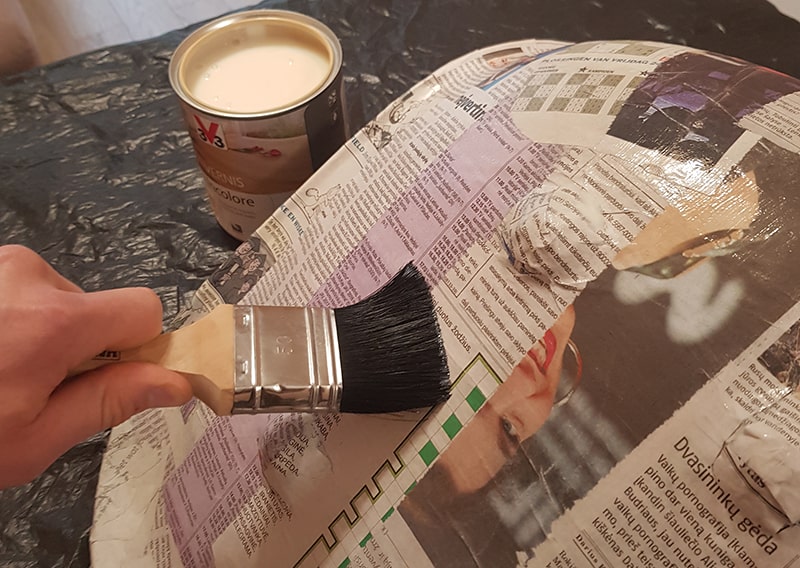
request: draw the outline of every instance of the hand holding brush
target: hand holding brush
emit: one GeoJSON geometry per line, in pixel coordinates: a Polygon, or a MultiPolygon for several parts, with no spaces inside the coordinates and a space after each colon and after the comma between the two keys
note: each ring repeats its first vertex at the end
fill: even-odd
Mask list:
{"type": "MultiPolygon", "coordinates": [[[[21,246],[0,246],[0,393],[5,403],[0,409],[0,488],[25,483],[39,474],[65,451],[94,434],[115,426],[147,408],[181,405],[190,399],[194,389],[219,412],[257,412],[284,407],[299,410],[336,409],[352,412],[385,412],[432,405],[448,395],[448,375],[427,286],[411,266],[377,294],[351,307],[335,309],[278,308],[294,312],[300,327],[294,327],[278,313],[272,318],[252,317],[253,328],[243,333],[252,340],[251,363],[247,370],[210,349],[227,342],[229,354],[239,345],[235,336],[221,336],[194,343],[197,332],[218,334],[221,328],[236,330],[236,307],[228,306],[185,329],[160,335],[162,316],[159,298],[147,288],[129,288],[87,293],[55,271],[39,255],[21,246]],[[295,358],[279,370],[265,371],[269,357],[262,357],[262,347],[270,345],[282,353],[288,350],[284,338],[295,332],[305,335],[303,350],[290,349],[295,358]],[[153,362],[129,361],[145,351],[174,356],[181,337],[195,336],[186,346],[177,373],[153,362]],[[67,374],[106,349],[120,352],[123,362],[107,364],[68,379],[67,374]],[[225,377],[214,370],[226,366],[249,372],[250,383],[237,391],[234,377],[225,377]],[[276,332],[271,344],[257,333],[263,324],[272,329],[276,319],[288,329],[276,332]],[[330,373],[329,386],[321,379],[326,373],[330,373]],[[323,321],[320,329],[308,322],[323,321]],[[337,349],[327,340],[338,339],[337,349]]],[[[253,308],[255,313],[271,309],[253,308]]]]}
{"type": "Polygon", "coordinates": [[[191,387],[182,375],[153,364],[131,363],[96,370],[65,381],[69,369],[104,349],[124,349],[140,345],[158,335],[162,326],[162,309],[157,295],[147,288],[129,288],[87,293],[59,274],[34,252],[24,247],[10,245],[0,247],[0,394],[4,403],[0,408],[0,488],[25,483],[40,473],[60,455],[90,436],[123,422],[135,414],[149,408],[181,405],[192,397],[191,387]]]}
{"type": "Polygon", "coordinates": [[[425,280],[415,267],[409,264],[385,286],[361,302],[338,309],[222,305],[190,326],[161,336],[135,349],[119,352],[105,353],[73,370],[78,372],[110,364],[135,361],[154,363],[186,375],[196,395],[218,414],[247,413],[336,411],[352,413],[373,413],[392,412],[432,406],[445,399],[449,391],[449,373],[431,296],[425,280]]]}

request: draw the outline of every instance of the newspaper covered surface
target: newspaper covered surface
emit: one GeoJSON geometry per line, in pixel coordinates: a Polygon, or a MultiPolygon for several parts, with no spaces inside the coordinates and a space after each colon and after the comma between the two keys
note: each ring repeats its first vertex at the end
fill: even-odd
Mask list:
{"type": "Polygon", "coordinates": [[[800,214],[800,81],[745,62],[680,46],[648,42],[612,41],[577,44],[530,40],[493,46],[452,61],[412,88],[360,131],[267,220],[199,290],[181,324],[194,320],[220,302],[338,307],[356,302],[385,284],[403,265],[413,260],[431,286],[453,381],[452,398],[434,409],[386,415],[296,414],[219,418],[196,400],[179,409],[147,412],[114,429],[103,461],[90,545],[95,566],[227,566],[422,567],[426,566],[655,567],[799,566],[800,376],[800,262],[794,219],[800,214]]]}

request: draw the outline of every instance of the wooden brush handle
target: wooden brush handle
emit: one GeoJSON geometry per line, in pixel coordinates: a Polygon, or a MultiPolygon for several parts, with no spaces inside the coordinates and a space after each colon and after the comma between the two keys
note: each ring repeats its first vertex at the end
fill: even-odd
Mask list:
{"type": "Polygon", "coordinates": [[[70,376],[111,364],[126,362],[150,362],[183,374],[189,381],[196,397],[203,401],[218,415],[229,415],[233,407],[234,385],[234,305],[223,304],[213,309],[210,313],[191,325],[173,332],[163,334],[138,347],[117,352],[106,352],[91,360],[85,362],[69,372],[70,376]]]}

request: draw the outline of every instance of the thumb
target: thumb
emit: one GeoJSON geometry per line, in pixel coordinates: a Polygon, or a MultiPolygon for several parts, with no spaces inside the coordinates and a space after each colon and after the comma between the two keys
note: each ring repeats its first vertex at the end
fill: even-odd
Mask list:
{"type": "Polygon", "coordinates": [[[48,447],[45,451],[53,454],[53,459],[83,440],[96,433],[118,425],[138,413],[150,408],[177,406],[188,401],[192,395],[191,387],[184,376],[153,364],[136,362],[108,365],[80,375],[64,383],[53,393],[44,409],[36,421],[36,428],[42,434],[37,438],[48,447]]]}

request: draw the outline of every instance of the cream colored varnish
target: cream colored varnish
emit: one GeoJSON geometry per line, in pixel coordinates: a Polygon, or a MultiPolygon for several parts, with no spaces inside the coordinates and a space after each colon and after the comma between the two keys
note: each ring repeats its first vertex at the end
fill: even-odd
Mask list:
{"type": "Polygon", "coordinates": [[[276,33],[254,38],[236,39],[227,42],[221,49],[200,51],[192,60],[187,69],[186,83],[192,97],[208,107],[235,113],[267,112],[288,107],[308,97],[331,75],[331,56],[323,46],[288,33],[276,33]]]}

